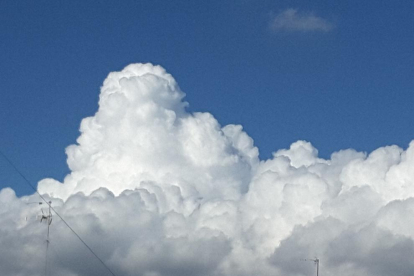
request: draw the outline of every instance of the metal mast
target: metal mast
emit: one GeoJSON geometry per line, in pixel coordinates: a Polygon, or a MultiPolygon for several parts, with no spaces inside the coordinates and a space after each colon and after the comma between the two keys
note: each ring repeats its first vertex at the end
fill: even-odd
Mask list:
{"type": "Polygon", "coordinates": [[[45,263],[45,276],[49,275],[48,274],[48,249],[50,241],[49,237],[50,231],[50,226],[52,222],[51,203],[53,202],[49,201],[48,203],[49,207],[48,209],[48,213],[46,216],[43,212],[43,209],[42,212],[42,216],[40,220],[40,222],[41,222],[45,221],[47,224],[47,235],[46,244],[45,263]]]}
{"type": "Polygon", "coordinates": [[[305,261],[313,261],[316,266],[316,276],[319,276],[319,262],[320,262],[319,258],[314,257],[316,258],[312,259],[302,259],[305,261]]]}
{"type": "MultiPolygon", "coordinates": [[[[52,222],[52,208],[51,206],[52,202],[50,201],[47,202],[45,201],[48,205],[49,207],[47,212],[46,215],[42,208],[41,211],[42,214],[35,219],[40,219],[40,223],[45,222],[47,225],[47,233],[46,242],[45,261],[45,276],[49,275],[48,274],[48,249],[50,241],[50,237],[49,239],[50,233],[50,226],[52,222]]],[[[33,204],[37,204],[41,205],[44,203],[42,202],[30,202],[26,204],[28,205],[33,204]]],[[[26,222],[28,220],[27,216],[26,218],[26,222]]]]}

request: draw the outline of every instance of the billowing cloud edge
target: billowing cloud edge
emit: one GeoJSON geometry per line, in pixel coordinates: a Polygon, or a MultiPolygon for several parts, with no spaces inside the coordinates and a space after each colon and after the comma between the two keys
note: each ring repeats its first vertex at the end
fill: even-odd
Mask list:
{"type": "MultiPolygon", "coordinates": [[[[408,257],[413,250],[414,202],[414,141],[405,150],[397,146],[382,147],[368,154],[349,149],[333,153],[330,159],[320,158],[316,149],[307,141],[297,141],[288,148],[276,151],[270,160],[260,160],[252,139],[237,125],[221,126],[210,113],[187,113],[183,93],[172,76],[161,67],[150,64],[131,64],[120,72],[110,73],[102,86],[97,114],[82,121],[77,144],[69,146],[66,151],[71,172],[62,183],[52,179],[39,181],[38,190],[99,255],[117,275],[308,275],[314,269],[312,264],[299,259],[319,257],[323,274],[342,275],[411,275],[412,265],[408,257]]],[[[36,194],[18,198],[11,188],[0,190],[1,215],[0,234],[2,272],[6,275],[40,275],[44,273],[46,225],[38,222],[41,206],[27,203],[40,201],[36,194]]],[[[57,275],[103,275],[107,273],[55,215],[51,228],[48,260],[50,273],[57,275]]]]}

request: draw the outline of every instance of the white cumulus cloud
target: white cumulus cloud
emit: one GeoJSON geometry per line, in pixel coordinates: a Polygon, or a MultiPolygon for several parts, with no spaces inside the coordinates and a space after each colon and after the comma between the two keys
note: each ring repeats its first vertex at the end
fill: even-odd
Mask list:
{"type": "MultiPolygon", "coordinates": [[[[168,276],[174,275],[243,276],[251,275],[274,276],[305,276],[313,273],[313,264],[299,259],[319,257],[322,275],[410,276],[414,268],[410,257],[414,249],[414,141],[405,150],[395,146],[382,147],[368,154],[349,149],[333,153],[330,159],[319,158],[317,149],[305,141],[294,142],[289,149],[278,149],[270,160],[260,160],[252,138],[238,125],[222,126],[210,113],[187,113],[183,93],[172,76],[161,67],[150,64],[131,64],[120,72],[110,73],[101,89],[99,108],[95,115],[82,121],[78,141],[66,149],[70,172],[62,183],[52,179],[44,179],[38,183],[39,192],[45,196],[59,213],[117,275],[168,276]]],[[[26,203],[41,200],[36,194],[19,198],[11,188],[0,190],[0,266],[3,275],[45,275],[46,225],[32,219],[41,214],[40,205],[26,203]]],[[[51,227],[48,260],[49,275],[110,275],[55,214],[51,227]]]]}
{"type": "Polygon", "coordinates": [[[317,16],[312,13],[300,12],[296,9],[289,8],[273,16],[270,22],[270,27],[273,31],[278,32],[282,31],[289,32],[312,32],[317,31],[326,32],[330,31],[335,27],[332,23],[327,20],[317,16]]]}

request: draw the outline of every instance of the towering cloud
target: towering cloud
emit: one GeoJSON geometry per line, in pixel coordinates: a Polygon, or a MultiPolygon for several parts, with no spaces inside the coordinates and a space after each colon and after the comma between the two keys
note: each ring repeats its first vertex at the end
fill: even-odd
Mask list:
{"type": "MultiPolygon", "coordinates": [[[[289,149],[277,150],[271,160],[260,160],[252,139],[237,125],[221,126],[210,113],[187,113],[184,95],[171,75],[161,67],[148,64],[133,64],[118,72],[110,73],[102,86],[97,114],[82,121],[77,144],[67,147],[68,164],[71,172],[62,183],[52,179],[41,180],[38,185],[39,192],[51,200],[56,209],[117,275],[167,276],[174,275],[215,275],[219,276],[276,275],[300,276],[313,274],[313,265],[299,259],[313,257],[320,257],[322,275],[396,275],[407,276],[412,274],[413,266],[410,257],[414,251],[414,142],[405,150],[395,146],[380,148],[368,155],[349,149],[334,153],[329,160],[319,158],[317,150],[307,141],[294,142],[289,149]]],[[[18,198],[10,188],[0,191],[0,266],[3,275],[44,275],[46,226],[31,219],[40,213],[38,206],[25,203],[39,201],[37,194],[18,198]]],[[[51,228],[48,264],[51,275],[110,275],[108,271],[93,257],[55,215],[51,228]]]]}

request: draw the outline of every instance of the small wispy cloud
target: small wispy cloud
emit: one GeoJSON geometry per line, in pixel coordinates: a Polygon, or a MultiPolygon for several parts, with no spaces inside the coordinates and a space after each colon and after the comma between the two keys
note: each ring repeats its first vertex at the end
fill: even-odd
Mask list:
{"type": "Polygon", "coordinates": [[[310,12],[300,12],[296,9],[291,8],[283,11],[273,16],[270,23],[270,27],[273,31],[278,32],[284,31],[287,32],[313,32],[317,31],[322,32],[327,32],[331,31],[334,27],[334,25],[328,21],[322,18],[317,16],[310,12]]]}

